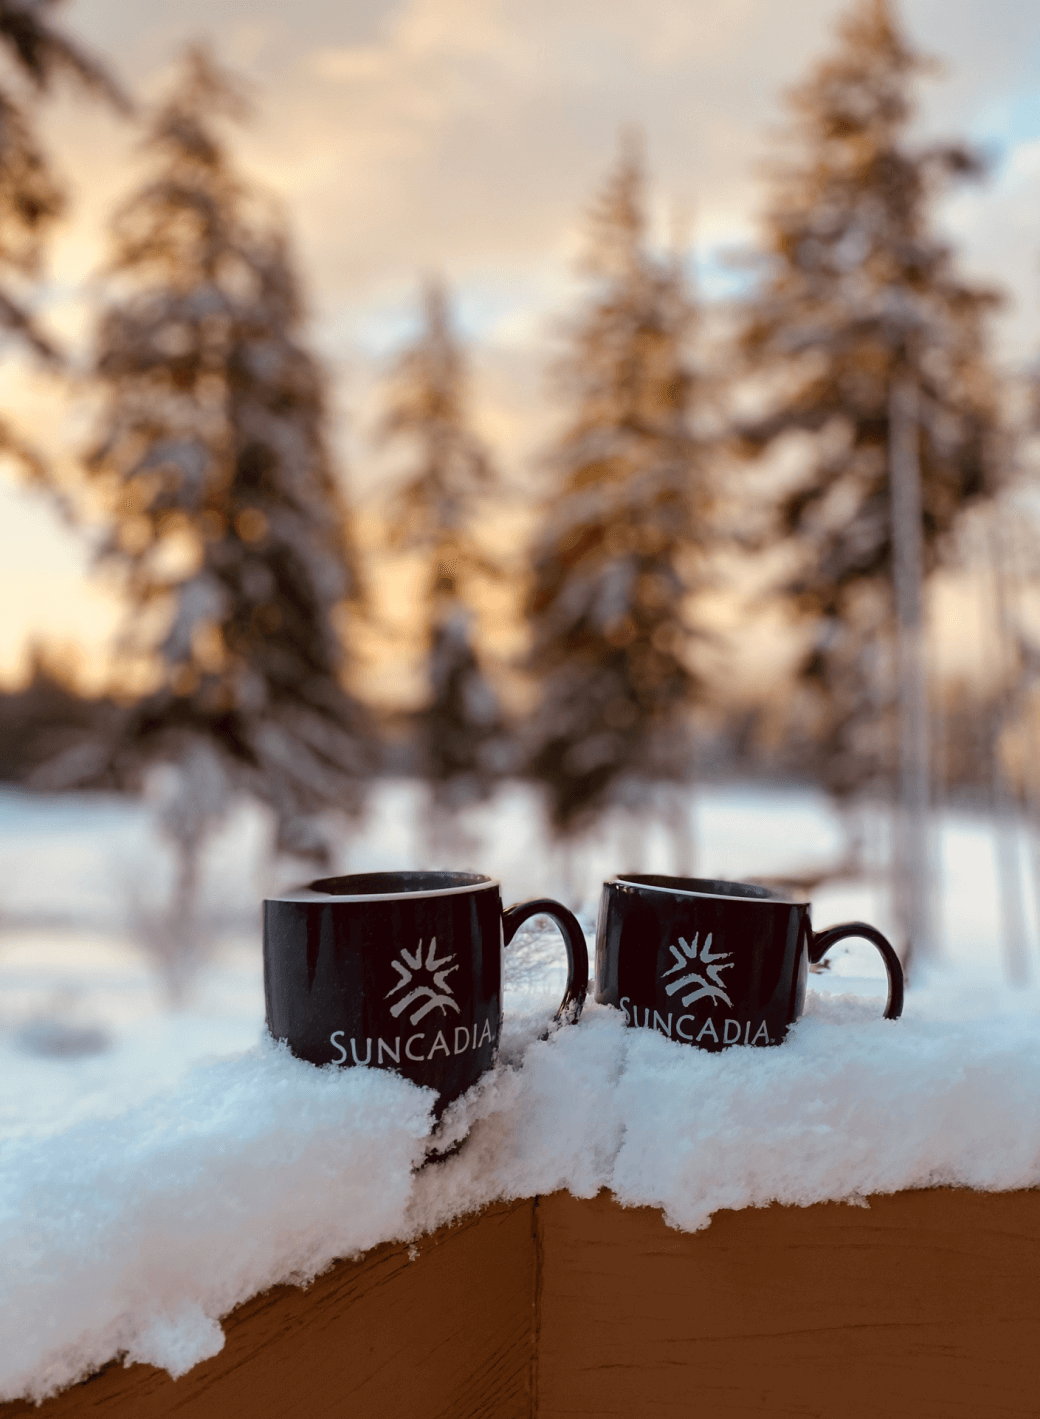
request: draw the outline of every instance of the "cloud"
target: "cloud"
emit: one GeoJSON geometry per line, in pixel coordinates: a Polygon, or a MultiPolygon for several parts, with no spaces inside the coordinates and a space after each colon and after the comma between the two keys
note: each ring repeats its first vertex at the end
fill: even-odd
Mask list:
{"type": "MultiPolygon", "coordinates": [[[[517,292],[516,311],[535,289],[548,305],[564,293],[586,206],[613,156],[619,129],[634,123],[647,131],[657,220],[663,232],[671,207],[693,212],[695,237],[710,251],[751,235],[763,198],[759,175],[782,94],[830,44],[836,8],[829,0],[804,0],[781,8],[764,0],[641,0],[369,0],[328,8],[322,0],[297,0],[290,15],[280,0],[226,0],[218,12],[198,0],[161,12],[120,0],[91,0],[73,12],[82,31],[136,79],[141,92],[153,92],[180,38],[208,29],[228,61],[246,68],[256,82],[258,115],[237,146],[247,166],[283,195],[291,212],[317,313],[348,337],[351,311],[402,310],[419,275],[435,267],[464,288],[517,292]]],[[[982,24],[970,0],[915,0],[907,6],[909,28],[923,48],[938,52],[946,68],[943,81],[925,84],[922,126],[927,131],[993,130],[994,105],[1035,90],[1040,73],[1036,22],[1018,0],[996,0],[982,24]]],[[[55,133],[82,179],[83,217],[74,244],[76,254],[99,254],[98,223],[126,171],[128,144],[66,104],[55,133]]]]}
{"type": "MultiPolygon", "coordinates": [[[[690,212],[707,293],[734,289],[719,254],[752,238],[764,197],[759,170],[781,115],[777,100],[830,45],[838,7],[829,0],[638,0],[346,0],[332,7],[324,0],[183,0],[175,7],[144,6],[137,0],[78,0],[67,21],[112,62],[142,96],[153,95],[167,78],[176,49],[185,39],[207,32],[227,62],[255,81],[256,122],[233,140],[244,168],[282,196],[290,213],[320,347],[331,360],[358,487],[378,486],[361,437],[385,358],[414,325],[418,281],[430,270],[442,272],[458,291],[462,328],[475,342],[477,415],[517,474],[555,417],[543,373],[553,346],[554,323],[576,298],[572,267],[587,206],[614,156],[619,129],[635,123],[648,135],[655,226],[662,236],[675,209],[690,212]]],[[[1040,87],[1040,30],[1033,9],[1017,0],[995,0],[982,11],[972,0],[906,0],[907,24],[918,45],[942,59],[945,75],[922,86],[921,134],[965,134],[1006,144],[1005,160],[990,184],[960,194],[945,206],[942,219],[963,247],[968,270],[1010,284],[1018,303],[999,325],[1002,353],[1019,361],[1040,345],[1034,213],[1040,212],[1040,110],[1030,98],[1040,87]]],[[[50,317],[71,341],[88,341],[90,307],[82,285],[104,258],[103,223],[142,170],[135,135],[77,101],[56,102],[46,131],[77,192],[76,216],[54,247],[50,317]]]]}
{"type": "Polygon", "coordinates": [[[1011,146],[990,183],[961,190],[944,208],[942,220],[962,252],[962,264],[974,275],[1008,292],[1009,307],[996,320],[1002,357],[1013,365],[1034,364],[1040,354],[1037,319],[1040,314],[1040,136],[1011,146]]]}

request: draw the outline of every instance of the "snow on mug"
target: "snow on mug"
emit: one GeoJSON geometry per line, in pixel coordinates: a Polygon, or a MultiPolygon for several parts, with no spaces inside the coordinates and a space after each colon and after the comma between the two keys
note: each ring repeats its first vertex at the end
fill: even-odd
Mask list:
{"type": "Polygon", "coordinates": [[[410,871],[359,874],[323,879],[264,902],[264,970],[267,1023],[272,1036],[286,1041],[294,1054],[317,1065],[369,1065],[390,1069],[438,1092],[437,1115],[493,1065],[501,1028],[502,950],[522,923],[536,914],[552,917],[563,935],[568,957],[568,985],[556,1018],[577,1019],[589,984],[585,936],[573,915],[557,902],[541,898],[503,910],[498,881],[471,873],[410,871]]]}
{"type": "Polygon", "coordinates": [[[780,1044],[803,1008],[809,963],[817,963],[837,941],[854,936],[870,941],[882,955],[889,978],[885,1019],[899,1018],[903,1003],[903,972],[893,947],[878,930],[862,922],[846,923],[816,934],[810,925],[810,903],[796,903],[760,886],[722,881],[654,875],[623,874],[605,883],[597,926],[595,999],[622,1009],[630,1026],[652,1028],[672,1039],[714,1051],[736,1044],[762,1046],[780,1044]]]}

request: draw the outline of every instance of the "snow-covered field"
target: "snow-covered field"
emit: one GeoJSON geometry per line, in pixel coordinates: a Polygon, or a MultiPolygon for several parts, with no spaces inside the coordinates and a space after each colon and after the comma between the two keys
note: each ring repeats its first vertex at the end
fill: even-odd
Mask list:
{"type": "MultiPolygon", "coordinates": [[[[266,823],[248,808],[232,819],[208,856],[207,901],[221,947],[188,1009],[169,1013],[125,923],[163,899],[171,863],[151,828],[147,806],[90,798],[47,799],[0,793],[0,1398],[42,1394],[120,1352],[182,1371],[221,1347],[220,1315],[274,1281],[313,1275],[330,1261],[386,1238],[409,1236],[491,1199],[567,1187],[583,1197],[607,1186],[624,1202],[658,1204],[677,1226],[701,1227],[718,1207],[850,1197],[944,1181],[996,1188],[1040,1184],[1040,1006],[1034,900],[1026,894],[1033,982],[1015,991],[1004,982],[995,846],[986,820],[948,814],[936,828],[945,963],[916,979],[901,1022],[881,1021],[882,966],[870,947],[839,947],[829,973],[813,976],[805,1017],[782,1049],[706,1055],[644,1031],[623,1031],[617,1013],[589,1004],[580,1025],[541,1039],[560,984],[552,934],[529,934],[514,956],[500,1066],[447,1119],[466,1145],[455,1158],[415,1172],[427,1145],[429,1096],[389,1072],[316,1070],[265,1042],[257,903],[264,890],[266,823]]],[[[816,792],[729,786],[700,791],[693,806],[698,872],[714,876],[807,875],[841,855],[841,824],[816,792]]],[[[506,900],[561,893],[582,907],[590,930],[600,881],[617,869],[670,870],[671,842],[654,828],[643,836],[641,864],[624,855],[625,826],[617,823],[565,860],[545,842],[530,795],[513,787],[469,825],[480,846],[466,863],[501,877],[506,900]]],[[[416,866],[422,857],[416,786],[382,784],[343,865],[355,870],[416,866]]],[[[885,893],[877,883],[836,883],[815,895],[814,925],[856,917],[889,927],[885,893]]]]}

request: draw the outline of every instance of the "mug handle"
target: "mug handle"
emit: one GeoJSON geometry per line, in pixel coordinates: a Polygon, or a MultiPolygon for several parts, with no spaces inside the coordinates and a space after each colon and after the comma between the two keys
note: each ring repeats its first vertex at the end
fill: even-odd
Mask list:
{"type": "Polygon", "coordinates": [[[521,924],[536,915],[548,915],[559,928],[566,946],[568,962],[568,977],[565,993],[554,1018],[574,1023],[580,1016],[588,990],[589,972],[587,947],[583,931],[574,915],[560,903],[550,899],[537,899],[523,903],[516,904],[504,910],[502,919],[504,945],[510,943],[521,924]]]}
{"type": "Polygon", "coordinates": [[[884,1019],[898,1019],[902,1013],[904,997],[904,979],[902,967],[897,954],[888,940],[875,928],[863,922],[848,922],[815,934],[810,928],[808,948],[809,963],[817,964],[834,944],[847,937],[855,937],[869,941],[877,948],[883,959],[888,977],[888,996],[884,1015],[884,1019]]]}

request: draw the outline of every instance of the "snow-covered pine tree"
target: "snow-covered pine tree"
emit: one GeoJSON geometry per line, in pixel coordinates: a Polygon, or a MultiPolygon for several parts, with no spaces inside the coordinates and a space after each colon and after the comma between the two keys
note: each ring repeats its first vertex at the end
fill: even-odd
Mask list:
{"type": "MultiPolygon", "coordinates": [[[[46,240],[65,210],[66,194],[35,131],[31,99],[48,91],[57,76],[69,78],[87,92],[125,113],[130,108],[126,97],[102,64],[52,24],[48,13],[55,8],[55,0],[0,0],[0,51],[10,62],[9,77],[0,88],[0,327],[50,365],[58,362],[58,351],[33,314],[28,288],[38,275],[46,240]]],[[[32,481],[47,484],[47,471],[41,457],[4,421],[0,421],[0,451],[16,459],[32,481]]]]}
{"type": "Polygon", "coordinates": [[[481,508],[495,487],[496,474],[486,448],[470,427],[467,405],[467,372],[464,352],[453,326],[447,293],[441,281],[429,281],[423,295],[423,327],[418,339],[402,353],[394,368],[382,430],[384,438],[408,440],[415,458],[389,508],[390,545],[422,555],[425,565],[423,607],[428,699],[416,718],[422,770],[430,789],[429,850],[436,858],[463,845],[456,818],[459,808],[484,799],[501,773],[506,729],[495,693],[475,649],[473,598],[480,579],[501,575],[482,546],[476,527],[481,508]]]}
{"type": "Polygon", "coordinates": [[[997,472],[991,442],[999,413],[984,350],[984,319],[999,297],[960,278],[951,249],[929,226],[932,204],[951,181],[979,174],[979,161],[960,144],[911,148],[912,81],[926,63],[910,44],[889,0],[860,0],[841,24],[837,48],[789,98],[794,156],[773,170],[773,196],[765,220],[768,263],[761,287],[749,303],[741,344],[751,370],[767,377],[773,403],[766,414],[741,429],[745,450],[756,455],[794,431],[811,437],[799,461],[800,475],[779,503],[777,536],[798,554],[799,570],[783,590],[796,616],[811,627],[812,644],[797,673],[822,720],[820,768],[833,792],[847,797],[871,783],[898,781],[900,802],[894,880],[897,913],[908,944],[923,955],[930,949],[926,823],[929,757],[923,583],[940,558],[943,538],[964,506],[993,492],[997,472]]]}
{"type": "MultiPolygon", "coordinates": [[[[242,116],[243,102],[233,79],[199,48],[189,50],[174,90],[155,113],[146,141],[154,171],[114,217],[111,277],[115,290],[98,329],[95,374],[106,395],[99,436],[86,461],[87,472],[106,497],[112,523],[100,557],[121,569],[128,602],[123,654],[149,666],[157,683],[133,709],[116,753],[129,776],[158,761],[173,765],[177,787],[164,808],[165,822],[180,856],[180,878],[170,918],[174,955],[190,956],[201,843],[237,787],[269,803],[277,818],[279,850],[325,863],[328,850],[315,818],[325,808],[355,811],[368,765],[367,725],[359,707],[343,686],[342,610],[360,598],[346,507],[328,446],[325,381],[320,365],[302,344],[302,307],[283,226],[234,170],[219,136],[219,119],[242,116]]],[[[181,984],[174,969],[167,974],[175,993],[181,984]]]]}
{"type": "Polygon", "coordinates": [[[688,663],[687,599],[697,588],[709,506],[709,484],[703,447],[691,428],[695,382],[687,354],[695,311],[678,260],[656,256],[647,245],[643,157],[637,143],[629,141],[591,214],[590,238],[583,269],[592,287],[583,310],[570,326],[570,349],[556,371],[559,386],[571,399],[574,413],[545,460],[552,486],[542,506],[532,552],[532,581],[527,606],[531,637],[528,665],[543,694],[534,725],[529,774],[545,788],[553,830],[569,838],[614,802],[644,813],[655,782],[681,780],[688,772],[687,710],[698,683],[688,663]]]}

